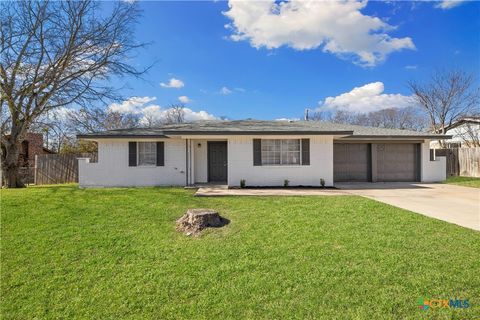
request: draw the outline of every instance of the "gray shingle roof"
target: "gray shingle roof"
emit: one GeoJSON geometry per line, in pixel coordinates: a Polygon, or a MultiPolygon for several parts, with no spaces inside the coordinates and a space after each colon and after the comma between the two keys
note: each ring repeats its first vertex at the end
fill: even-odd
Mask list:
{"type": "Polygon", "coordinates": [[[320,135],[347,135],[353,138],[370,137],[391,137],[395,138],[405,137],[411,138],[415,137],[424,138],[448,138],[445,136],[422,132],[407,130],[378,128],[353,125],[339,124],[322,121],[271,121],[249,120],[237,120],[233,121],[203,121],[188,123],[166,125],[154,128],[137,128],[113,130],[87,134],[78,135],[77,138],[122,138],[135,137],[139,138],[152,137],[166,137],[179,134],[188,135],[235,135],[258,134],[272,135],[279,134],[297,134],[320,135]]]}

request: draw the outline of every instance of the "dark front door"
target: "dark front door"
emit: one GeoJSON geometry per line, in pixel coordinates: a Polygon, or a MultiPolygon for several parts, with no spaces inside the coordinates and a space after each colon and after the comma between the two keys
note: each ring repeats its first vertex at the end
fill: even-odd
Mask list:
{"type": "Polygon", "coordinates": [[[227,181],[227,141],[222,141],[220,142],[208,142],[208,182],[223,182],[227,181]]]}

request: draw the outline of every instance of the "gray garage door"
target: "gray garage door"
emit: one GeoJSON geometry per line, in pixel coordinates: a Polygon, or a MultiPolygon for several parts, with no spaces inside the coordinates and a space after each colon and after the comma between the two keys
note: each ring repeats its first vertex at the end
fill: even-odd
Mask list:
{"type": "Polygon", "coordinates": [[[369,171],[370,165],[370,148],[369,144],[363,143],[364,144],[350,143],[334,143],[334,182],[345,182],[352,181],[364,182],[369,181],[370,175],[369,171]]]}
{"type": "Polygon", "coordinates": [[[419,169],[419,157],[417,144],[402,144],[375,144],[377,153],[376,155],[377,161],[376,173],[377,181],[385,182],[406,181],[418,181],[419,169]]]}

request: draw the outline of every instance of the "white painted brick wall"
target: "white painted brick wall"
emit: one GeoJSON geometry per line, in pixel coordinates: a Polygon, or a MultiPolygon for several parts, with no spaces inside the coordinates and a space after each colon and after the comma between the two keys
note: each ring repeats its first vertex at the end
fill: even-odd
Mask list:
{"type": "Polygon", "coordinates": [[[426,140],[421,146],[422,153],[421,156],[422,160],[421,177],[421,182],[437,182],[442,181],[446,179],[446,157],[436,157],[436,161],[430,161],[430,140],[426,140]]]}
{"type": "Polygon", "coordinates": [[[333,186],[333,136],[275,136],[274,138],[284,139],[301,138],[310,138],[310,165],[306,166],[253,166],[253,139],[260,137],[246,136],[237,136],[228,139],[228,182],[229,186],[240,186],[240,179],[246,179],[246,186],[283,186],[285,179],[289,180],[291,186],[303,185],[304,186],[320,186],[320,179],[322,178],[326,181],[326,186],[333,186]]]}
{"type": "Polygon", "coordinates": [[[194,169],[195,183],[206,183],[208,180],[208,174],[207,153],[208,147],[207,140],[193,140],[194,144],[193,149],[194,147],[194,169]]]}
{"type": "Polygon", "coordinates": [[[79,159],[79,183],[80,187],[99,187],[103,186],[107,187],[136,186],[156,186],[185,185],[185,140],[177,139],[149,140],[152,141],[165,141],[165,166],[156,166],[146,167],[142,166],[128,167],[128,141],[134,141],[132,140],[107,139],[98,141],[98,163],[89,163],[83,159],[79,159]]]}
{"type": "MultiPolygon", "coordinates": [[[[79,183],[81,187],[104,187],[174,185],[185,186],[185,139],[175,139],[151,140],[148,141],[165,141],[165,167],[159,167],[128,167],[128,139],[107,139],[99,141],[99,163],[88,163],[86,159],[79,159],[79,183]]],[[[325,180],[327,186],[333,186],[333,136],[278,136],[274,138],[310,138],[310,166],[253,166],[253,138],[262,138],[258,136],[234,136],[228,138],[228,186],[239,186],[241,179],[245,179],[248,186],[283,186],[284,180],[288,178],[291,186],[301,185],[308,186],[319,186],[321,177],[325,180]]],[[[437,157],[437,161],[430,161],[429,150],[429,140],[422,144],[422,182],[432,182],[441,181],[446,178],[446,166],[445,157],[437,157]]],[[[193,145],[195,156],[194,173],[196,182],[207,182],[207,140],[196,140],[193,145]],[[197,147],[200,142],[202,147],[197,147]]]]}

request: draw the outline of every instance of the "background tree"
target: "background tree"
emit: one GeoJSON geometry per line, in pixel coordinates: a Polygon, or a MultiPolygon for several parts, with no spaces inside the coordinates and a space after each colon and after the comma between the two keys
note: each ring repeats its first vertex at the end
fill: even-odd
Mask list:
{"type": "Polygon", "coordinates": [[[431,129],[438,133],[445,134],[445,128],[461,118],[478,112],[479,108],[480,88],[475,86],[475,80],[473,76],[466,72],[459,70],[452,70],[448,71],[438,71],[432,75],[428,81],[424,83],[413,81],[409,82],[409,87],[418,103],[424,110],[428,116],[431,129]]]}
{"type": "Polygon", "coordinates": [[[347,124],[385,128],[396,129],[406,129],[418,131],[424,130],[428,125],[423,112],[416,107],[412,107],[387,109],[366,113],[357,113],[340,110],[339,111],[329,112],[322,111],[313,113],[310,117],[311,120],[323,120],[336,123],[347,124]]]}
{"type": "Polygon", "coordinates": [[[139,126],[148,128],[161,126],[167,124],[177,124],[185,122],[185,106],[182,104],[171,104],[161,111],[162,112],[148,111],[144,112],[139,122],[139,126]]]}
{"type": "Polygon", "coordinates": [[[127,2],[117,2],[109,13],[101,11],[100,2],[86,1],[50,1],[0,2],[0,112],[2,116],[1,129],[1,164],[6,187],[20,187],[24,185],[19,177],[19,166],[18,161],[21,144],[33,123],[48,111],[73,104],[85,107],[119,98],[116,90],[110,85],[112,76],[139,75],[145,70],[137,70],[130,61],[133,51],[144,45],[135,43],[133,33],[134,25],[139,15],[136,4],[127,2]]]}
{"type": "Polygon", "coordinates": [[[67,116],[67,125],[70,131],[75,134],[82,133],[91,133],[100,131],[129,128],[134,128],[139,126],[139,118],[137,115],[129,113],[121,113],[102,108],[81,108],[78,110],[69,112],[67,116]]]}
{"type": "Polygon", "coordinates": [[[464,128],[459,133],[460,136],[466,146],[471,147],[480,147],[480,125],[476,124],[466,123],[464,128]]]}
{"type": "Polygon", "coordinates": [[[173,104],[168,107],[168,108],[165,114],[165,118],[163,121],[164,124],[175,124],[184,123],[185,121],[185,109],[184,111],[185,106],[182,104],[173,104]]]}
{"type": "Polygon", "coordinates": [[[57,152],[62,153],[93,153],[97,152],[97,143],[90,141],[80,141],[76,139],[76,134],[87,133],[91,133],[101,131],[119,129],[132,128],[139,127],[139,116],[131,113],[121,113],[98,107],[93,108],[81,108],[78,110],[70,110],[64,117],[63,126],[64,132],[66,132],[65,138],[62,145],[58,148],[57,152]]]}
{"type": "Polygon", "coordinates": [[[455,123],[452,127],[447,127],[448,133],[453,135],[457,139],[461,139],[462,146],[471,147],[480,147],[480,115],[477,114],[470,117],[466,117],[461,119],[455,123]]]}

